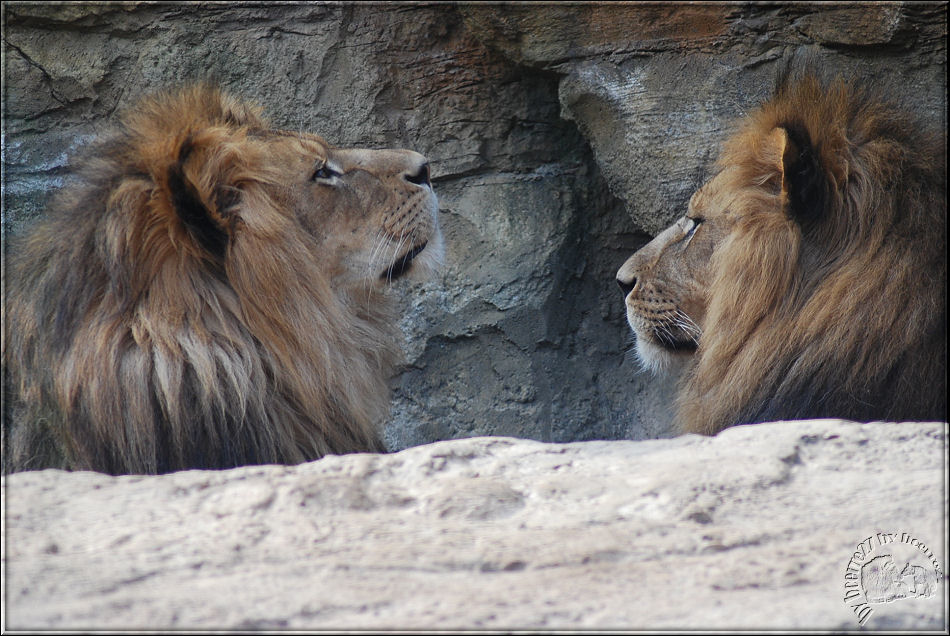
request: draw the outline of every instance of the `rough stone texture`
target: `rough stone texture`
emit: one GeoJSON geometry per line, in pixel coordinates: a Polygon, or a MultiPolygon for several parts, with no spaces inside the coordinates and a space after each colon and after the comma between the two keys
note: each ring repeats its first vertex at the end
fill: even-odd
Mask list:
{"type": "Polygon", "coordinates": [[[945,130],[946,4],[668,4],[461,5],[208,3],[38,4],[4,3],[4,235],[19,232],[39,215],[50,193],[67,181],[67,159],[139,95],[176,82],[207,77],[262,105],[277,125],[319,132],[336,144],[411,147],[430,156],[448,247],[448,262],[441,277],[422,286],[400,285],[408,343],[407,370],[394,380],[395,398],[385,437],[393,450],[433,440],[491,434],[557,441],[669,436],[668,387],[641,373],[626,352],[631,342],[613,275],[626,257],[681,212],[735,118],[768,93],[774,71],[788,58],[810,52],[829,70],[870,78],[920,116],[945,130]]]}
{"type": "MultiPolygon", "coordinates": [[[[931,548],[941,573],[932,597],[874,604],[864,628],[946,630],[946,424],[860,424],[821,420],[736,427],[713,438],[549,444],[508,438],[478,438],[434,443],[392,454],[333,457],[295,467],[250,467],[219,472],[191,471],[156,477],[118,477],[47,470],[3,477],[6,628],[14,630],[259,629],[789,629],[858,630],[858,620],[844,599],[845,572],[858,544],[877,533],[905,533],[931,548]]],[[[922,553],[906,548],[926,568],[922,553]]]]}

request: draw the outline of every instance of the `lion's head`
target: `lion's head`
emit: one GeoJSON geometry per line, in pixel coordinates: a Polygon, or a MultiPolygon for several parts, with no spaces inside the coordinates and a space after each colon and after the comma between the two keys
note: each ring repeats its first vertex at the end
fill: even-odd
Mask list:
{"type": "Polygon", "coordinates": [[[376,427],[388,408],[388,377],[398,356],[398,331],[383,289],[389,282],[417,269],[431,269],[441,257],[442,243],[427,159],[411,150],[338,149],[316,135],[273,129],[254,109],[214,89],[199,86],[146,99],[129,112],[117,133],[88,152],[78,184],[58,197],[45,221],[28,237],[11,260],[4,311],[4,364],[8,382],[31,409],[32,417],[4,440],[5,469],[30,466],[37,438],[47,437],[62,449],[66,466],[114,472],[159,472],[194,467],[225,467],[253,463],[296,463],[331,453],[383,450],[376,427]]]}
{"type": "Polygon", "coordinates": [[[918,132],[906,116],[840,80],[827,87],[813,76],[784,81],[774,97],[744,121],[740,131],[726,144],[718,162],[718,173],[694,194],[683,217],[628,259],[617,273],[640,358],[647,367],[660,371],[679,361],[683,370],[677,408],[683,430],[711,434],[736,423],[832,416],[860,421],[946,419],[946,185],[943,144],[918,132]]]}

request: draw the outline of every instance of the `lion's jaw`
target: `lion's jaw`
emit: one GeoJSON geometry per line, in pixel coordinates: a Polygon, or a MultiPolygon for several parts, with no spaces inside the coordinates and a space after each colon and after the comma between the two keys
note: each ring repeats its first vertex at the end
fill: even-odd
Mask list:
{"type": "Polygon", "coordinates": [[[400,278],[420,279],[431,275],[440,268],[444,260],[445,251],[444,240],[438,220],[438,200],[430,185],[423,190],[413,195],[410,204],[418,209],[418,216],[426,221],[408,233],[402,233],[396,236],[388,235],[382,237],[372,247],[368,257],[365,271],[371,276],[375,274],[380,282],[389,284],[400,278]],[[377,274],[378,265],[376,261],[381,261],[384,266],[377,274]]]}

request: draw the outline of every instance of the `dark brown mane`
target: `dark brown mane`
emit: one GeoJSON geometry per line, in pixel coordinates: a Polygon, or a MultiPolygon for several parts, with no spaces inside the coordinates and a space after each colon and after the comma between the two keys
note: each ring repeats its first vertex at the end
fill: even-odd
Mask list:
{"type": "Polygon", "coordinates": [[[56,446],[64,455],[56,465],[113,472],[155,473],[191,467],[221,468],[247,464],[302,462],[330,453],[385,450],[375,427],[388,410],[388,378],[399,352],[395,320],[380,294],[331,289],[326,271],[314,260],[312,240],[271,185],[282,164],[258,133],[269,128],[257,111],[211,88],[196,87],[147,99],[125,117],[116,133],[95,147],[81,162],[80,182],[56,198],[44,223],[15,247],[5,279],[3,363],[5,387],[30,407],[16,418],[29,423],[13,432],[8,411],[4,419],[4,471],[50,466],[50,456],[35,449],[56,446]],[[255,228],[233,213],[238,205],[254,210],[255,228]],[[241,241],[228,240],[241,223],[241,241]]]}

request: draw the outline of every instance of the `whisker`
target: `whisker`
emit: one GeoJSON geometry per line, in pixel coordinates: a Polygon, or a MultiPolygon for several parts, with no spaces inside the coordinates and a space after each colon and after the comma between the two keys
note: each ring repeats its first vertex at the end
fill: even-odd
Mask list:
{"type": "Polygon", "coordinates": [[[675,314],[675,318],[681,329],[686,335],[692,339],[694,343],[698,345],[702,330],[687,314],[678,308],[675,314]]]}
{"type": "Polygon", "coordinates": [[[367,266],[368,270],[364,278],[365,291],[367,300],[371,298],[375,278],[377,277],[380,267],[377,263],[377,258],[381,257],[386,240],[384,228],[378,228],[373,239],[373,248],[371,251],[367,266]]]}
{"type": "MultiPolygon", "coordinates": [[[[402,250],[407,235],[405,232],[401,232],[401,233],[392,258],[390,263],[394,263],[402,250]]],[[[392,283],[392,270],[390,269],[387,273],[388,281],[386,282],[392,283]]]]}
{"type": "Polygon", "coordinates": [[[370,275],[377,270],[376,265],[376,258],[380,256],[385,242],[384,228],[378,228],[374,240],[374,246],[370,256],[369,262],[371,270],[370,275]]]}

